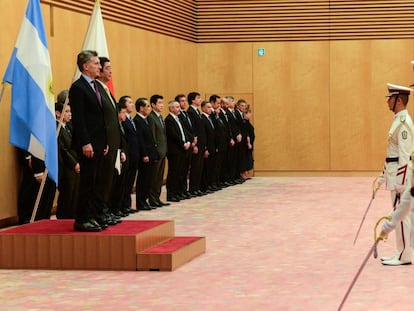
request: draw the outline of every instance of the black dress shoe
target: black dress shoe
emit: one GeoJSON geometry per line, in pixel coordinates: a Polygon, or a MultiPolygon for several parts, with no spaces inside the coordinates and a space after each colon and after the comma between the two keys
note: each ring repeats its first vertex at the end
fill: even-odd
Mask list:
{"type": "Polygon", "coordinates": [[[167,201],[174,202],[180,202],[180,199],[178,197],[174,196],[167,198],[167,201]]]}
{"type": "Polygon", "coordinates": [[[191,198],[196,196],[194,195],[193,194],[189,192],[185,192],[184,194],[188,196],[190,198],[191,198]]]}
{"type": "Polygon", "coordinates": [[[178,195],[180,199],[184,200],[192,198],[188,195],[183,193],[178,195]]]}
{"type": "Polygon", "coordinates": [[[102,217],[99,217],[90,221],[91,223],[95,223],[94,222],[103,229],[106,229],[109,225],[105,216],[100,216],[102,217]]]}
{"type": "Polygon", "coordinates": [[[100,224],[94,219],[90,219],[89,222],[94,225],[98,227],[101,227],[102,229],[102,230],[107,228],[107,226],[105,227],[100,226],[100,224]]]}
{"type": "Polygon", "coordinates": [[[99,226],[96,226],[96,225],[90,222],[86,222],[82,223],[78,222],[75,222],[74,225],[74,229],[75,231],[86,232],[98,232],[102,230],[103,229],[99,226]]]}
{"type": "Polygon", "coordinates": [[[194,193],[198,196],[202,196],[206,194],[200,190],[196,190],[198,191],[194,191],[194,193]]]}
{"type": "Polygon", "coordinates": [[[149,202],[149,206],[152,208],[157,208],[163,206],[161,205],[157,202],[149,202]]]}
{"type": "Polygon", "coordinates": [[[170,204],[171,203],[164,202],[160,200],[158,201],[159,207],[164,206],[169,206],[170,204]]]}
{"type": "Polygon", "coordinates": [[[148,205],[148,206],[146,205],[144,206],[139,206],[138,205],[137,210],[142,211],[148,211],[154,209],[152,208],[148,205]]]}

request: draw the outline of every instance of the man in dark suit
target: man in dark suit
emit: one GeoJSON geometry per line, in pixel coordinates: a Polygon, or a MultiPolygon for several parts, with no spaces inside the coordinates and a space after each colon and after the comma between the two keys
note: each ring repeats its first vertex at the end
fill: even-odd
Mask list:
{"type": "Polygon", "coordinates": [[[165,127],[163,119],[161,113],[164,107],[163,100],[163,96],[156,94],[151,96],[150,101],[151,106],[152,110],[147,119],[150,125],[152,132],[156,145],[157,153],[158,151],[159,160],[154,163],[153,172],[153,176],[152,183],[150,187],[150,193],[149,202],[150,206],[155,207],[160,207],[170,205],[169,203],[162,202],[160,198],[163,181],[165,165],[165,159],[167,151],[167,139],[165,127]]]}
{"type": "Polygon", "coordinates": [[[240,130],[241,136],[241,142],[236,145],[237,155],[237,164],[238,162],[237,170],[238,178],[242,179],[241,174],[244,170],[243,168],[245,161],[247,146],[247,138],[246,121],[243,114],[244,114],[247,104],[244,99],[239,99],[236,104],[234,112],[235,116],[236,122],[240,130]]]}
{"type": "Polygon", "coordinates": [[[99,188],[99,182],[102,178],[102,168],[103,158],[108,152],[106,127],[102,103],[101,95],[98,87],[99,83],[95,79],[99,76],[101,67],[97,53],[94,51],[85,50],[78,54],[77,61],[78,67],[82,74],[79,79],[73,83],[69,91],[69,100],[71,104],[72,112],[73,136],[73,144],[78,154],[81,169],[80,176],[80,183],[79,200],[75,218],[74,229],[78,231],[100,231],[102,228],[95,219],[103,213],[104,200],[99,188]]]}
{"type": "Polygon", "coordinates": [[[201,117],[203,126],[205,130],[206,136],[206,148],[204,152],[204,162],[203,167],[202,178],[200,187],[202,192],[209,193],[219,189],[214,186],[214,175],[216,164],[216,154],[217,152],[216,145],[215,128],[211,117],[212,111],[212,107],[211,103],[207,101],[203,101],[201,104],[201,108],[202,112],[201,117]]]}
{"type": "Polygon", "coordinates": [[[221,98],[217,95],[212,95],[209,100],[211,104],[213,109],[213,113],[211,115],[213,123],[215,127],[216,147],[217,150],[216,157],[217,155],[216,162],[214,173],[214,177],[213,186],[220,188],[227,186],[224,182],[225,182],[221,175],[221,171],[224,163],[228,148],[228,141],[229,139],[227,127],[223,121],[220,116],[221,110],[221,98]]]}
{"type": "Polygon", "coordinates": [[[136,178],[138,168],[138,164],[140,160],[140,135],[138,135],[136,127],[131,115],[134,109],[134,104],[131,97],[126,95],[127,96],[122,96],[119,100],[119,105],[126,105],[126,119],[122,123],[125,133],[126,140],[128,147],[128,171],[126,172],[125,191],[124,196],[122,200],[122,212],[127,213],[131,213],[139,211],[131,208],[131,195],[136,178]]]}
{"type": "Polygon", "coordinates": [[[194,136],[192,124],[190,119],[186,110],[188,107],[187,97],[183,94],[180,94],[175,97],[175,101],[179,102],[180,108],[180,113],[178,116],[180,121],[189,137],[191,144],[190,148],[185,151],[184,161],[183,161],[180,175],[184,177],[181,183],[180,191],[180,195],[182,199],[188,199],[192,197],[192,196],[188,190],[188,181],[187,179],[190,168],[193,147],[195,146],[197,141],[194,136]]]}
{"type": "Polygon", "coordinates": [[[111,194],[110,203],[110,211],[114,216],[119,218],[124,217],[129,215],[129,213],[124,213],[122,210],[122,200],[124,196],[126,189],[125,185],[127,173],[129,169],[129,161],[128,148],[124,129],[122,124],[126,119],[126,115],[127,111],[125,102],[117,103],[117,108],[119,124],[121,135],[121,143],[120,148],[117,152],[117,156],[115,164],[115,168],[113,172],[114,177],[113,178],[111,194]]]}
{"type": "Polygon", "coordinates": [[[229,121],[228,113],[227,109],[228,105],[228,99],[224,97],[221,101],[221,105],[220,109],[219,116],[226,129],[226,136],[227,148],[225,153],[223,156],[223,163],[222,163],[220,175],[223,182],[222,186],[229,186],[234,185],[233,181],[233,177],[231,174],[231,163],[232,149],[234,148],[235,142],[233,138],[232,128],[229,121]]]}
{"type": "Polygon", "coordinates": [[[121,143],[121,136],[116,105],[116,101],[106,84],[112,79],[112,69],[110,61],[107,57],[99,57],[100,64],[101,66],[100,73],[97,80],[99,89],[101,94],[103,114],[104,116],[107,139],[108,151],[106,155],[104,156],[102,166],[102,177],[98,184],[104,200],[104,207],[102,215],[99,215],[96,220],[101,226],[114,225],[120,221],[119,218],[113,215],[110,203],[116,156],[121,143]]]}
{"type": "Polygon", "coordinates": [[[179,118],[180,110],[180,105],[176,100],[168,102],[168,107],[170,112],[165,119],[165,125],[166,129],[168,150],[167,154],[168,160],[168,170],[166,187],[167,189],[167,201],[177,202],[183,199],[182,187],[183,181],[186,177],[184,174],[183,165],[184,164],[186,152],[191,148],[190,137],[181,123],[179,118]]]}
{"type": "Polygon", "coordinates": [[[153,175],[152,175],[154,164],[159,158],[151,128],[147,120],[147,116],[151,113],[151,107],[146,98],[139,98],[135,103],[137,114],[134,119],[134,120],[138,135],[141,137],[140,141],[141,159],[139,163],[136,190],[136,204],[137,210],[149,210],[154,209],[149,205],[150,187],[152,181],[153,175]]]}
{"type": "Polygon", "coordinates": [[[188,102],[190,105],[187,111],[190,120],[192,125],[194,136],[196,139],[196,143],[193,148],[192,153],[190,172],[189,191],[194,196],[199,196],[205,194],[200,191],[200,187],[203,168],[204,160],[204,156],[206,148],[206,137],[205,128],[203,125],[199,108],[201,101],[201,97],[199,93],[195,92],[192,92],[187,95],[188,102]]]}

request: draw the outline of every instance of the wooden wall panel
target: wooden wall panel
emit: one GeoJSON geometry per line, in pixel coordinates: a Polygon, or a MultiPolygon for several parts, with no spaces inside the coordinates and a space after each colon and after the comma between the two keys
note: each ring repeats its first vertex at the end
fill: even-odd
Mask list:
{"type": "MultiPolygon", "coordinates": [[[[196,15],[196,9],[194,0],[100,0],[103,18],[110,21],[132,27],[150,31],[190,41],[195,41],[196,35],[195,31],[196,15]]],[[[95,0],[41,0],[42,3],[55,7],[82,14],[89,15],[92,10],[95,0]]]]}
{"type": "MultiPolygon", "coordinates": [[[[6,84],[4,95],[0,105],[0,167],[1,171],[0,178],[0,221],[15,216],[17,208],[17,198],[19,179],[19,173],[15,150],[9,143],[10,111],[11,87],[6,84]]],[[[0,38],[0,73],[2,78],[5,71],[13,49],[20,25],[21,19],[16,20],[16,16],[23,16],[26,4],[26,0],[18,0],[14,1],[0,1],[0,12],[2,22],[7,25],[7,31],[0,38]]]]}
{"type": "Polygon", "coordinates": [[[246,42],[279,41],[330,40],[342,40],[400,38],[411,38],[414,30],[414,1],[410,0],[403,1],[397,0],[330,0],[308,1],[280,0],[255,1],[213,0],[197,0],[197,42],[246,42]]]}
{"type": "Polygon", "coordinates": [[[255,170],[260,171],[310,171],[329,170],[329,142],[329,42],[299,42],[297,43],[262,43],[253,45],[254,52],[259,48],[265,48],[265,56],[253,55],[253,69],[256,141],[255,146],[255,170]]]}
{"type": "MultiPolygon", "coordinates": [[[[330,43],[331,48],[330,59],[331,66],[330,81],[331,147],[331,170],[381,170],[385,155],[387,143],[387,134],[393,118],[393,114],[388,108],[385,97],[387,93],[386,82],[408,86],[413,80],[413,71],[410,62],[413,58],[413,40],[370,40],[368,41],[334,41],[330,43]]],[[[409,102],[409,112],[413,112],[412,96],[409,102]]]]}
{"type": "Polygon", "coordinates": [[[198,78],[200,89],[208,93],[217,93],[221,94],[226,93],[252,93],[253,80],[252,43],[223,43],[221,44],[201,44],[197,45],[198,57],[198,67],[199,65],[198,78]]]}

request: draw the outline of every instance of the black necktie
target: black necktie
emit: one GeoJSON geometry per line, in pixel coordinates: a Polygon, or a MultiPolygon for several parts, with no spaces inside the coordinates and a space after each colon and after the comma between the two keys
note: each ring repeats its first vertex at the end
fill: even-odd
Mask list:
{"type": "Polygon", "coordinates": [[[210,115],[207,117],[210,123],[212,128],[214,129],[214,127],[211,117],[211,115],[210,115]]]}

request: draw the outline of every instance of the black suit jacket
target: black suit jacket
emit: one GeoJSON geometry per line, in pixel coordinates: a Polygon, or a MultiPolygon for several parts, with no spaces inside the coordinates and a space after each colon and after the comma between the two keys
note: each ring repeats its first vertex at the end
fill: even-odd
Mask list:
{"type": "Polygon", "coordinates": [[[168,150],[167,155],[170,154],[178,154],[182,153],[183,154],[185,153],[184,144],[186,141],[190,142],[190,140],[183,125],[182,126],[184,134],[185,141],[183,141],[183,140],[179,126],[175,120],[171,115],[169,113],[165,119],[165,124],[167,136],[167,142],[168,150]]]}
{"type": "Polygon", "coordinates": [[[189,136],[190,142],[192,142],[194,138],[193,130],[191,120],[189,119],[188,112],[183,110],[178,116],[180,120],[182,125],[187,132],[187,134],[191,136],[189,136]]]}
{"type": "Polygon", "coordinates": [[[137,114],[134,119],[134,122],[136,126],[138,135],[140,136],[140,144],[141,158],[148,156],[151,163],[160,159],[156,148],[156,144],[154,139],[150,125],[146,121],[146,120],[137,114]]]}
{"type": "Polygon", "coordinates": [[[194,136],[197,136],[197,146],[199,150],[199,152],[203,153],[206,148],[206,130],[204,124],[204,123],[201,118],[201,113],[198,114],[194,109],[190,106],[187,111],[187,112],[192,124],[193,132],[194,136]]]}
{"type": "Polygon", "coordinates": [[[128,147],[128,152],[130,167],[132,168],[136,168],[138,164],[140,157],[140,142],[138,134],[134,127],[133,123],[134,121],[127,118],[122,124],[123,128],[124,128],[126,140],[128,147]]]}
{"type": "Polygon", "coordinates": [[[244,142],[244,144],[247,140],[246,141],[247,133],[246,126],[244,117],[243,117],[241,112],[237,110],[235,110],[235,115],[236,123],[239,129],[242,136],[242,142],[244,142]]]}
{"type": "Polygon", "coordinates": [[[229,139],[228,132],[228,128],[219,115],[215,113],[214,112],[211,116],[215,127],[216,147],[219,151],[223,151],[227,150],[228,143],[229,139]]]}
{"type": "Polygon", "coordinates": [[[215,138],[216,140],[215,133],[215,129],[211,124],[207,116],[203,114],[201,116],[205,130],[206,136],[206,148],[211,156],[212,155],[216,152],[216,147],[215,138]]]}
{"type": "Polygon", "coordinates": [[[230,127],[232,136],[230,137],[233,138],[235,141],[237,135],[241,134],[241,132],[238,126],[236,119],[234,115],[230,110],[226,110],[226,113],[229,126],[230,127]]]}
{"type": "Polygon", "coordinates": [[[81,152],[83,146],[91,143],[95,153],[103,152],[103,151],[107,144],[107,138],[105,128],[106,127],[103,110],[94,91],[85,78],[82,76],[73,83],[69,91],[69,98],[71,106],[73,130],[73,145],[78,152],[81,152]]]}
{"type": "Polygon", "coordinates": [[[75,165],[78,163],[78,156],[76,152],[72,147],[72,129],[69,123],[61,127],[59,132],[58,143],[59,180],[63,177],[69,175],[65,172],[73,173],[75,165]]]}

